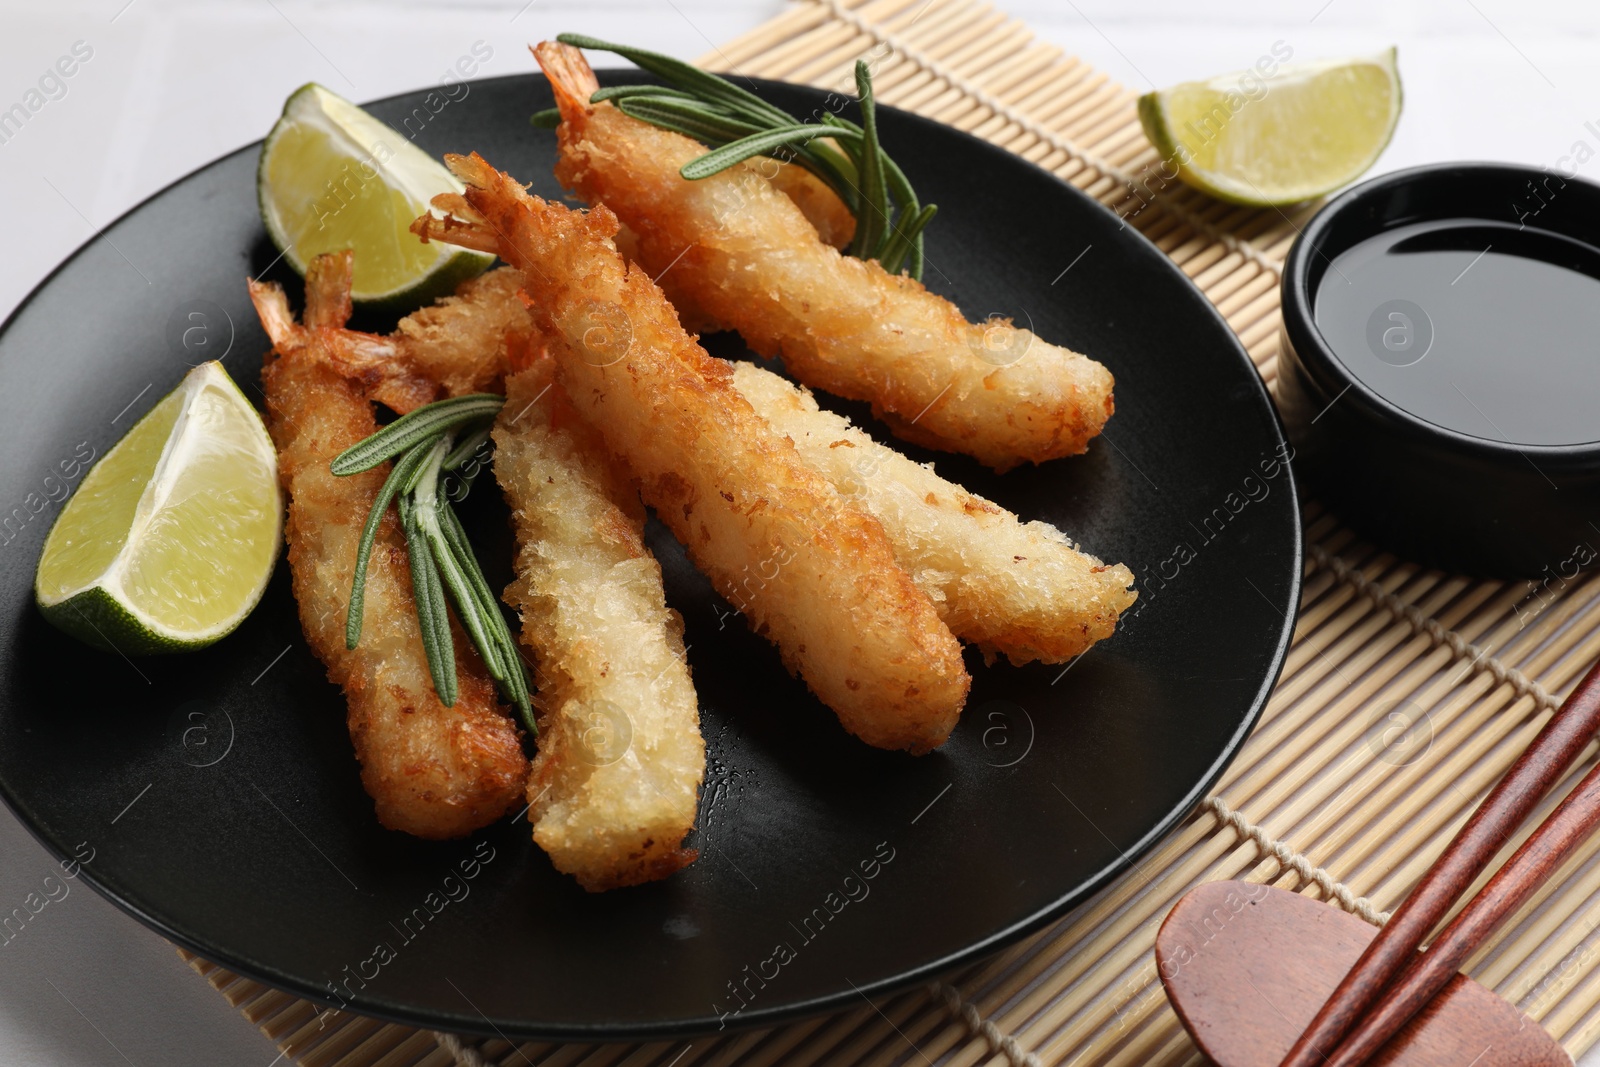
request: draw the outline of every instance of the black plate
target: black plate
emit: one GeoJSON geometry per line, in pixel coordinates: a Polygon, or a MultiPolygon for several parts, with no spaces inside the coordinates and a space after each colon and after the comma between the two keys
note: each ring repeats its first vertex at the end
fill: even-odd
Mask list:
{"type": "MultiPolygon", "coordinates": [[[[974,688],[962,722],[945,748],[922,759],[872,750],[849,738],[696,574],[668,534],[651,528],[672,603],[684,614],[709,752],[693,866],[662,883],[592,897],[553,870],[522,825],[505,821],[462,843],[427,844],[379,828],[357,778],[341,699],[302,640],[283,563],[261,605],[238,632],[203,654],[132,661],[87,650],[46,625],[31,604],[31,574],[78,455],[102,453],[198,360],[218,356],[254,396],[265,343],[242,282],[275,259],[256,216],[254,145],[222,158],[152,197],[74,255],[31,296],[0,333],[0,619],[0,790],[25,824],[58,856],[93,853],[82,877],[139,920],[203,956],[288,991],[386,1018],[461,1031],[586,1040],[686,1035],[840,1009],[982,956],[1058,917],[1131,864],[1197,802],[1248,734],[1282,666],[1299,591],[1300,525],[1291,473],[1273,462],[1285,445],[1270,399],[1237,340],[1204,297],[1157,249],[1080,193],[1004,151],[933,122],[885,109],[882,137],[940,215],[928,233],[929,283],[976,318],[999,312],[1107,363],[1117,376],[1118,413],[1087,455],[997,477],[963,458],[936,457],[941,472],[1027,516],[1054,522],[1099,555],[1135,566],[1144,601],[1116,635],[1069,667],[990,668],[969,656],[974,688]]],[[[474,150],[552,196],[553,135],[528,128],[528,113],[551,103],[542,78],[522,76],[475,82],[464,100],[408,93],[371,107],[431,153],[474,150]]],[[[479,492],[475,527],[496,559],[509,559],[509,538],[492,492],[479,492]]],[[[767,83],[760,91],[795,113],[810,114],[824,98],[814,90],[767,83]]]]}

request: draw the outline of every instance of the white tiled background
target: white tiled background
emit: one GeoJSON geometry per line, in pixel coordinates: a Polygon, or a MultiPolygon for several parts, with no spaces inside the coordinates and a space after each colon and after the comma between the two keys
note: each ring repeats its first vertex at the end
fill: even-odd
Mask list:
{"type": "MultiPolygon", "coordinates": [[[[338,3],[309,0],[90,0],[42,4],[0,0],[0,111],[14,103],[77,41],[94,55],[0,152],[0,200],[5,253],[0,254],[0,315],[7,314],[51,268],[104,224],[183,173],[266,133],[291,88],[315,79],[359,101],[429,84],[478,40],[494,49],[485,76],[529,70],[526,43],[567,29],[693,57],[779,13],[785,0],[405,0],[338,3]]],[[[1600,152],[1600,135],[1584,129],[1590,120],[1600,129],[1600,5],[1588,0],[1009,0],[1009,9],[1041,34],[1139,89],[1245,67],[1279,40],[1303,58],[1370,52],[1398,43],[1406,96],[1405,116],[1379,170],[1450,159],[1498,159],[1553,167],[1581,141],[1600,152]]],[[[270,1065],[276,1050],[179,961],[171,947],[80,885],[66,899],[49,905],[16,940],[0,947],[0,1064],[16,1067],[270,1065]]],[[[54,865],[7,811],[0,811],[0,913],[18,905],[54,865]]],[[[1579,171],[1600,178],[1600,160],[1579,171]]],[[[1584,1066],[1600,1067],[1599,1051],[1584,1066]]]]}

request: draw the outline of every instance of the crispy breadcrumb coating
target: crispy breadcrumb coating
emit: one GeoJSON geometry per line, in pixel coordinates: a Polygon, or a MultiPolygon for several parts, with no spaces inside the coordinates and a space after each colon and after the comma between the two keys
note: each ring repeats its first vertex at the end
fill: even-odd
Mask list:
{"type": "MultiPolygon", "coordinates": [[[[766,156],[739,165],[760,176],[794,202],[817,231],[819,238],[833,247],[843,249],[850,243],[855,231],[855,218],[833,190],[813,174],[798,165],[781,163],[766,156]]],[[[683,327],[692,332],[713,332],[725,329],[719,322],[696,305],[691,289],[680,285],[671,265],[653,272],[654,279],[676,309],[683,327]]],[[[632,262],[641,262],[636,236],[624,224],[614,239],[619,251],[632,262]]]]}
{"type": "Polygon", "coordinates": [[[700,142],[629,117],[609,102],[588,103],[597,82],[579,50],[548,41],[535,48],[560,108],[558,179],[588,202],[606,204],[635,235],[631,253],[652,276],[668,271],[668,291],[684,304],[697,328],[736,328],[753,349],[767,357],[780,356],[797,379],[837,395],[867,401],[897,435],[924,446],[969,454],[999,470],[1083,452],[1113,412],[1112,376],[1104,366],[1004,321],[970,323],[953,304],[906,276],[890,276],[875,262],[845,256],[820,237],[800,207],[752,167],[735,167],[696,182],[681,178],[679,168],[708,150],[700,142]]]}
{"type": "Polygon", "coordinates": [[[521,273],[506,266],[466,281],[453,296],[447,296],[400,319],[394,338],[400,359],[420,376],[436,383],[445,396],[484,392],[504,392],[502,381],[508,361],[508,346],[517,344],[530,330],[526,315],[515,296],[521,285],[521,273]]]}
{"type": "Polygon", "coordinates": [[[817,232],[819,239],[834,248],[842,249],[848,246],[854,236],[856,221],[846,205],[826,183],[805,168],[796,164],[779,162],[769,157],[759,157],[743,164],[769,180],[772,187],[793,201],[817,232]]]}
{"type": "Polygon", "coordinates": [[[681,617],[665,603],[660,567],[643,542],[644,512],[637,493],[595,432],[577,414],[553,376],[553,361],[545,357],[506,379],[507,403],[494,429],[495,471],[512,511],[517,535],[517,576],[506,596],[522,615],[522,638],[538,660],[539,744],[527,790],[534,839],[557,867],[592,892],[659,879],[692,861],[695,853],[681,844],[693,826],[706,755],[698,726],[698,703],[685,658],[681,617]]]}
{"type": "MultiPolygon", "coordinates": [[[[929,596],[955,635],[980,647],[989,659],[1002,653],[1013,662],[1065,662],[1113,632],[1119,615],[1136,600],[1127,567],[1107,564],[1082,552],[1060,531],[1044,522],[1027,522],[880,443],[842,417],[819,408],[808,391],[751,363],[734,363],[734,386],[774,428],[792,439],[804,461],[824,475],[848,499],[881,521],[900,564],[929,596]]],[[[482,336],[488,323],[520,335],[532,330],[516,292],[509,286],[481,287],[456,308],[468,336],[482,336]]]]}
{"type": "Polygon", "coordinates": [[[281,288],[251,282],[251,295],[275,349],[263,372],[270,432],[279,451],[280,479],[290,499],[286,529],[294,591],[306,639],[348,699],[348,725],[366,788],[383,826],[433,840],[460,836],[492,822],[521,802],[529,768],[515,727],[496,702],[493,685],[470,643],[454,626],[459,692],[455,707],[442,706],[433,688],[416,616],[405,542],[392,513],[384,519],[370,560],[362,641],[356,650],[345,649],[346,612],[360,532],[389,468],[338,478],[328,470],[332,458],[377,430],[373,411],[359,384],[349,380],[324,342],[348,317],[349,255],[320,257],[308,274],[305,327],[295,326],[281,288]]]}
{"type": "Polygon", "coordinates": [[[558,377],[580,413],[627,464],[649,502],[724,596],[734,601],[849,731],[875,746],[925,752],[945,741],[971,686],[956,642],[927,597],[898,565],[879,522],[845,502],[824,478],[802,462],[790,440],[774,432],[732,387],[730,366],[707,355],[679,324],[676,314],[649,276],[626,263],[613,244],[616,220],[603,206],[585,214],[529,196],[519,184],[475,156],[445,158],[468,190],[434,200],[451,218],[421,217],[413,229],[430,238],[494,250],[522,271],[534,318],[557,360],[558,377]]]}
{"type": "Polygon", "coordinates": [[[735,363],[734,385],[770,425],[793,440],[802,458],[829,479],[845,498],[879,518],[893,543],[896,557],[932,600],[955,635],[978,646],[991,660],[998,652],[1018,664],[1036,660],[1053,664],[1067,661],[1113,633],[1119,613],[1133,604],[1132,573],[1122,564],[1108,566],[1081,551],[1059,530],[1041,521],[1024,523],[1013,513],[950,482],[851,425],[847,418],[820,409],[808,391],[749,362],[735,363]]]}
{"type": "Polygon", "coordinates": [[[401,415],[442,397],[481,392],[501,392],[510,348],[521,343],[532,328],[516,294],[522,285],[520,272],[504,267],[465,281],[456,292],[401,318],[393,335],[379,335],[342,328],[325,330],[318,350],[324,361],[365,394],[401,415]]]}

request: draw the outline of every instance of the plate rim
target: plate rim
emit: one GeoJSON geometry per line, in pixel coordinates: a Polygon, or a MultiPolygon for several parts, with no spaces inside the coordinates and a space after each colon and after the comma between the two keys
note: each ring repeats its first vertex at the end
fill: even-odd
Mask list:
{"type": "MultiPolygon", "coordinates": [[[[672,1022],[527,1026],[516,1021],[425,1009],[409,1009],[362,992],[346,1000],[344,1011],[418,1029],[441,1029],[480,1037],[594,1043],[681,1039],[770,1027],[844,1010],[858,997],[895,994],[990,956],[1072,912],[1154,849],[1195,807],[1236,758],[1259,721],[1285,666],[1297,619],[1304,578],[1305,542],[1300,492],[1292,457],[1283,464],[1294,536],[1286,605],[1284,614],[1269,668],[1236,729],[1201,779],[1151,829],[1073,891],[946,956],[857,987],[781,1005],[753,1009],[721,1022],[716,1015],[678,1019],[672,1022]]],[[[150,930],[201,959],[328,1010],[334,1002],[303,979],[200,940],[151,915],[106,885],[91,865],[84,864],[78,876],[100,896],[150,930]]],[[[1280,411],[1236,332],[1196,283],[1136,227],[1124,225],[1121,235],[1140,256],[1179,278],[1194,300],[1228,340],[1231,351],[1249,373],[1253,398],[1266,407],[1277,446],[1289,444],[1280,411]]],[[[264,137],[207,160],[147,195],[94,233],[58,262],[0,323],[2,339],[25,309],[66,269],[112,229],[182,183],[241,154],[260,150],[264,137]]],[[[881,102],[878,110],[891,112],[896,120],[958,136],[968,148],[1011,166],[1020,164],[1093,209],[1115,214],[1087,193],[1035,163],[961,129],[881,102]]],[[[0,776],[0,796],[32,838],[59,862],[67,857],[42,836],[28,805],[0,776]]],[[[604,84],[658,81],[637,69],[609,67],[595,71],[604,84]]],[[[750,78],[755,85],[825,95],[826,89],[769,78],[750,78]]],[[[466,80],[470,86],[532,78],[547,81],[538,70],[466,80]]],[[[429,90],[423,86],[360,103],[364,109],[429,90]]]]}

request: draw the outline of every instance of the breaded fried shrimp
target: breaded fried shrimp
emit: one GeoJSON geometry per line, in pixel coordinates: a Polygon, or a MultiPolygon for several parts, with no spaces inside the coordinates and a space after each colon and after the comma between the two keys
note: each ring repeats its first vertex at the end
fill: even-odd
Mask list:
{"type": "Polygon", "coordinates": [[[643,542],[644,511],[635,488],[554,381],[552,359],[543,356],[506,380],[507,401],[494,430],[496,474],[512,510],[518,540],[517,577],[506,593],[522,618],[522,639],[535,654],[538,676],[539,746],[527,788],[534,839],[560,868],[591,892],[663,878],[694,859],[694,851],[681,846],[694,822],[706,755],[698,726],[698,701],[686,664],[681,618],[665,603],[660,567],[643,542]]]}
{"type": "Polygon", "coordinates": [[[350,260],[348,255],[319,257],[308,274],[305,326],[296,326],[278,286],[250,283],[251,295],[275,349],[263,372],[270,432],[279,451],[280,478],[289,498],[286,534],[294,591],[306,639],[348,699],[348,727],[361,767],[361,778],[383,826],[433,840],[464,835],[495,820],[521,802],[529,768],[514,725],[497,704],[493,685],[470,643],[455,629],[459,692],[455,707],[443,707],[434,691],[417,620],[404,539],[392,514],[383,519],[371,557],[366,589],[365,628],[358,648],[346,649],[345,617],[361,531],[388,467],[340,478],[329,471],[330,460],[377,429],[371,404],[325,343],[349,315],[350,260]]]}
{"type": "MultiPolygon", "coordinates": [[[[1119,615],[1135,601],[1129,570],[1083,553],[1060,531],[1044,522],[1026,522],[877,441],[841,416],[819,408],[807,390],[749,362],[734,362],[734,385],[771,426],[794,442],[803,460],[826,477],[846,499],[881,520],[898,561],[928,595],[957,638],[974,643],[988,656],[1003,654],[1013,662],[1065,662],[1113,632],[1119,615]]],[[[511,286],[479,287],[455,305],[458,330],[466,336],[488,338],[493,329],[506,329],[515,337],[533,330],[524,306],[511,286]]],[[[490,343],[499,352],[517,347],[490,343]]]]}
{"type": "MultiPolygon", "coordinates": [[[[959,638],[976,644],[988,655],[1003,654],[1014,662],[1065,662],[1113,632],[1118,616],[1136,600],[1127,567],[1110,565],[1080,551],[1064,534],[1044,522],[1026,522],[880,443],[842,417],[819,408],[806,390],[749,362],[734,363],[734,385],[772,427],[791,438],[804,461],[824,475],[845,498],[880,520],[891,540],[897,561],[932,599],[941,616],[959,638]]],[[[510,285],[479,287],[456,304],[457,327],[467,336],[487,338],[497,328],[518,336],[532,329],[524,306],[510,285]]],[[[490,345],[504,352],[515,345],[490,345]]]]}
{"type": "Polygon", "coordinates": [[[464,283],[455,294],[402,318],[391,336],[322,331],[335,347],[362,350],[365,382],[418,381],[447,396],[505,391],[508,402],[495,427],[495,472],[512,511],[517,537],[516,578],[505,594],[521,615],[523,639],[536,670],[539,741],[526,792],[533,837],[556,867],[593,892],[665,877],[695,857],[681,844],[693,825],[704,764],[697,700],[685,660],[679,615],[665,605],[660,568],[642,541],[643,509],[635,488],[593,432],[570,408],[520,295],[521,272],[505,267],[464,283]]]}
{"type": "Polygon", "coordinates": [[[782,356],[789,371],[812,387],[873,404],[873,411],[903,438],[933,448],[966,453],[999,470],[1083,452],[1113,412],[1112,376],[1103,365],[1003,321],[970,323],[953,304],[906,276],[890,276],[877,263],[844,256],[821,237],[798,205],[749,165],[690,182],[678,169],[707,151],[704,144],[625,115],[610,102],[588,103],[597,82],[579,50],[545,41],[534,52],[550,80],[561,115],[557,177],[591,204],[604,203],[635,235],[631,253],[653,277],[670,268],[668,290],[685,304],[695,325],[737,329],[752,348],[766,357],[782,356]]]}
{"type": "Polygon", "coordinates": [[[733,388],[728,364],[712,358],[682,329],[671,306],[643,271],[628,266],[611,241],[617,222],[602,206],[586,214],[538,199],[478,157],[448,156],[446,162],[468,186],[465,196],[445,195],[434,202],[452,217],[423,216],[413,226],[420,235],[475,247],[494,246],[503,259],[522,270],[536,324],[551,343],[560,381],[580,413],[627,464],[649,502],[724,596],[741,604],[753,627],[776,644],[784,660],[857,737],[879,747],[925,752],[947,739],[970,687],[958,644],[929,601],[897,563],[881,524],[843,500],[824,478],[802,462],[792,443],[772,430],[733,388]]]}
{"type": "Polygon", "coordinates": [[[974,643],[988,655],[1003,654],[1016,664],[1037,660],[1053,664],[1067,661],[1113,633],[1119,613],[1134,603],[1131,572],[1120,564],[1108,566],[1078,550],[1062,532],[1041,521],[1023,523],[1016,515],[948,481],[851,425],[847,418],[820,409],[807,391],[749,362],[735,363],[734,384],[760,415],[794,442],[802,458],[829,479],[847,499],[879,518],[892,541],[897,559],[932,599],[941,616],[959,638],[974,643]]]}
{"type": "MultiPolygon", "coordinates": [[[[826,184],[802,167],[763,157],[738,165],[760,176],[795,203],[825,243],[842,250],[849,245],[855,230],[855,219],[846,206],[826,184]]],[[[679,285],[679,279],[670,265],[652,272],[654,279],[677,310],[682,326],[693,332],[715,332],[725,328],[714,318],[699,308],[690,289],[679,285]]],[[[632,262],[641,262],[636,236],[624,224],[614,239],[620,252],[632,262]]]]}

